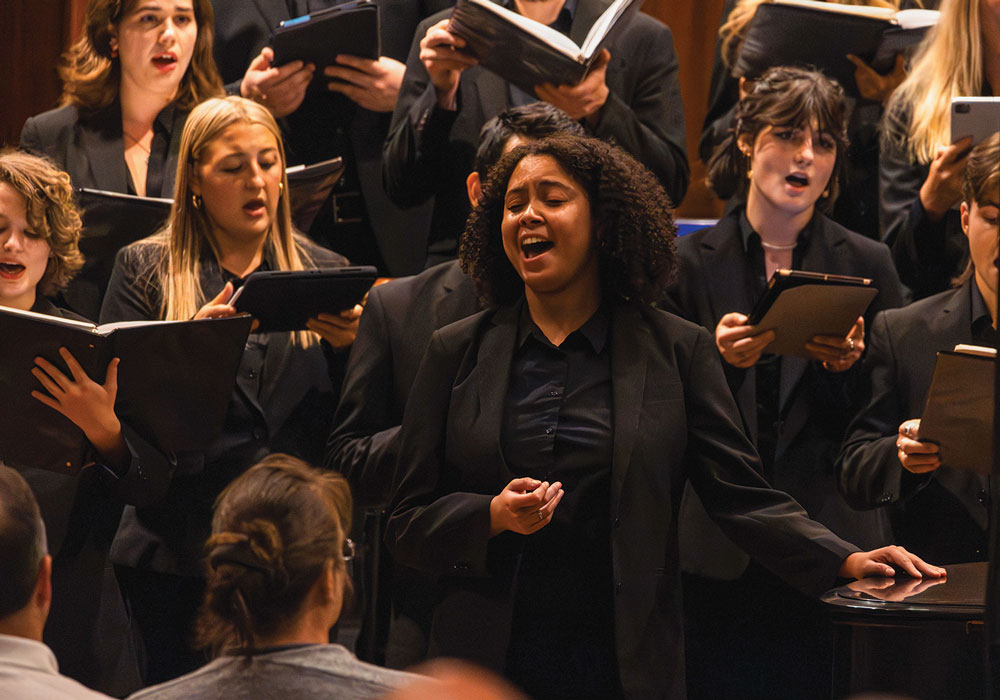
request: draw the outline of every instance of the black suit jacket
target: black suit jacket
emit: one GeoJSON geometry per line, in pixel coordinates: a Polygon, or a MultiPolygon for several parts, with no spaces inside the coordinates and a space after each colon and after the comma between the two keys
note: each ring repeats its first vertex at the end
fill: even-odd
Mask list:
{"type": "MultiPolygon", "coordinates": [[[[425,242],[420,234],[429,221],[430,207],[403,209],[395,206],[383,189],[381,175],[381,150],[392,115],[363,110],[341,94],[318,91],[309,93],[297,111],[279,120],[291,163],[310,163],[341,155],[356,168],[376,246],[389,274],[396,276],[414,274],[423,268],[425,242]]],[[[305,0],[212,0],[215,11],[215,57],[224,81],[237,92],[239,83],[251,61],[270,40],[271,32],[282,21],[308,13],[312,6],[340,4],[333,0],[318,3],[305,0]]],[[[451,4],[450,0],[378,0],[380,12],[380,34],[383,55],[404,62],[416,26],[422,18],[451,4]]]]}
{"type": "MultiPolygon", "coordinates": [[[[766,475],[773,485],[792,494],[812,516],[847,539],[871,549],[892,541],[886,512],[859,513],[850,508],[837,493],[834,463],[842,436],[857,407],[857,371],[832,375],[805,358],[783,357],[781,363],[780,397],[780,425],[772,472],[766,475]]],[[[753,274],[738,225],[742,209],[736,209],[711,228],[695,232],[678,240],[678,279],[667,301],[668,308],[713,332],[722,316],[730,312],[749,313],[755,300],[749,297],[753,274]]],[[[885,245],[851,232],[818,213],[808,225],[809,244],[802,263],[803,270],[869,277],[880,291],[865,316],[868,323],[879,310],[902,305],[902,288],[885,245]]],[[[718,578],[734,578],[748,561],[709,522],[693,494],[688,492],[681,514],[684,570],[718,578]]],[[[757,394],[756,371],[739,369],[724,363],[727,380],[739,407],[745,431],[752,441],[757,442],[757,394]]]]}
{"type": "MultiPolygon", "coordinates": [[[[743,433],[710,336],[701,328],[660,311],[621,305],[612,312],[611,349],[614,435],[610,501],[612,570],[615,582],[615,638],[620,675],[626,698],[685,698],[680,593],[677,547],[677,512],[684,481],[690,478],[712,513],[730,536],[797,587],[816,593],[833,584],[840,563],[854,548],[811,520],[788,495],[770,489],[757,473],[756,454],[743,433]]],[[[433,653],[470,658],[495,668],[503,668],[521,536],[509,532],[489,538],[489,501],[512,479],[499,448],[504,401],[517,334],[519,305],[486,311],[435,332],[413,386],[403,421],[398,483],[386,538],[400,562],[442,575],[443,599],[436,609],[431,643],[433,653]]]]}
{"type": "Polygon", "coordinates": [[[946,564],[987,559],[988,493],[984,477],[943,466],[928,475],[915,475],[903,469],[898,459],[896,443],[900,423],[921,416],[939,350],[951,350],[956,344],[973,342],[971,323],[971,280],[958,288],[929,297],[905,308],[886,311],[876,318],[870,334],[866,368],[870,375],[871,392],[867,405],[851,425],[838,461],[841,490],[851,503],[862,509],[891,504],[896,541],[927,560],[946,564]]]}
{"type": "MultiPolygon", "coordinates": [[[[487,120],[512,106],[507,82],[478,65],[462,72],[456,112],[438,109],[435,90],[419,56],[419,44],[430,26],[450,15],[443,11],[423,21],[415,33],[400,94],[384,149],[383,174],[388,194],[401,206],[411,206],[435,197],[434,215],[428,239],[432,262],[455,257],[456,246],[469,210],[464,181],[472,167],[480,129],[487,120]]],[[[677,62],[670,29],[648,15],[638,14],[609,47],[611,59],[606,78],[610,93],[597,126],[588,130],[595,136],[616,143],[650,168],[659,178],[675,203],[680,203],[688,185],[689,170],[685,149],[685,128],[677,62]]],[[[607,0],[579,0],[569,37],[580,44],[594,21],[607,6],[607,0]]]]}
{"type": "MultiPolygon", "coordinates": [[[[245,352],[240,365],[221,434],[205,452],[178,454],[176,466],[160,484],[155,496],[139,507],[127,506],[112,548],[112,560],[117,564],[176,574],[200,577],[203,544],[209,533],[209,525],[215,497],[230,481],[271,452],[288,452],[316,464],[322,459],[322,446],[329,429],[335,394],[332,368],[338,356],[324,357],[324,348],[318,344],[303,348],[295,344],[290,333],[251,334],[249,343],[267,346],[263,352],[245,352]]],[[[160,287],[154,272],[163,254],[162,248],[145,239],[123,249],[118,256],[102,309],[101,322],[160,319],[160,287]]],[[[217,295],[225,283],[214,256],[206,250],[203,255],[200,285],[206,299],[217,295]]],[[[343,257],[300,239],[296,239],[318,267],[335,267],[346,263],[343,257]]]]}
{"type": "MultiPolygon", "coordinates": [[[[95,113],[82,113],[74,106],[68,105],[29,118],[24,124],[20,138],[20,147],[48,157],[61,169],[68,173],[75,188],[83,187],[125,193],[130,191],[130,176],[124,158],[124,143],[120,106],[116,102],[107,108],[95,113]]],[[[170,141],[162,172],[163,182],[161,196],[171,198],[173,194],[181,136],[188,112],[173,109],[170,141]]]]}
{"type": "Polygon", "coordinates": [[[456,260],[429,269],[417,276],[393,281],[372,289],[349,357],[342,391],[326,453],[325,464],[349,478],[356,503],[362,506],[381,506],[387,503],[396,462],[399,427],[414,378],[431,336],[435,330],[478,311],[477,294],[474,284],[462,271],[456,260]]]}

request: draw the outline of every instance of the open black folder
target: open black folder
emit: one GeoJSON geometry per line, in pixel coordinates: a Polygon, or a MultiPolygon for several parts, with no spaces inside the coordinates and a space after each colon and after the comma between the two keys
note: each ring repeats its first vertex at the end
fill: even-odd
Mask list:
{"type": "Polygon", "coordinates": [[[749,315],[748,324],[756,327],[757,334],[773,329],[777,335],[767,347],[764,352],[783,355],[807,356],[804,345],[817,335],[845,337],[859,316],[863,314],[878,292],[869,279],[849,276],[779,269],[772,275],[766,291],[749,315]]]}
{"type": "Polygon", "coordinates": [[[600,51],[616,32],[624,28],[642,4],[642,0],[614,0],[592,26],[582,46],[577,46],[570,38],[547,26],[505,8],[491,0],[458,0],[450,20],[449,30],[467,41],[468,50],[479,60],[480,64],[532,95],[536,85],[546,83],[575,85],[584,78],[599,55],[600,51]]]}
{"type": "Polygon", "coordinates": [[[314,64],[316,68],[311,88],[326,90],[326,84],[330,79],[323,75],[323,67],[334,64],[337,54],[343,54],[377,60],[381,54],[378,7],[374,0],[354,0],[285,21],[272,32],[271,45],[274,52],[274,64],[280,65],[296,60],[314,64]]]}
{"type": "Polygon", "coordinates": [[[82,212],[83,228],[79,246],[85,260],[84,266],[71,281],[62,296],[67,307],[87,318],[98,318],[104,294],[112,272],[116,253],[124,246],[153,234],[166,223],[173,199],[144,197],[91,189],[82,188],[77,191],[77,203],[82,212]]]}
{"type": "Polygon", "coordinates": [[[783,65],[813,66],[838,81],[850,95],[858,96],[854,75],[856,67],[846,58],[846,54],[855,54],[882,75],[892,70],[896,55],[920,42],[929,27],[937,23],[938,12],[931,10],[904,10],[896,12],[888,8],[848,5],[810,0],[774,0],[760,4],[747,28],[744,41],[733,68],[733,75],[757,78],[771,67],[783,65]]]}
{"type": "Polygon", "coordinates": [[[160,321],[108,324],[98,327],[88,323],[0,307],[0,396],[0,459],[10,465],[40,468],[70,474],[80,471],[89,447],[82,432],[64,416],[31,396],[31,390],[45,391],[31,372],[35,357],[43,357],[71,376],[57,349],[66,346],[92,379],[103,384],[108,363],[114,357],[120,357],[116,411],[120,419],[162,450],[169,452],[205,449],[220,431],[252,321],[249,316],[174,322],[160,321]]]}
{"type": "Polygon", "coordinates": [[[377,270],[373,265],[296,271],[262,271],[252,273],[230,302],[238,311],[250,314],[259,321],[258,332],[268,332],[306,330],[306,321],[322,313],[334,313],[351,308],[362,300],[377,278],[377,270]]]}
{"type": "Polygon", "coordinates": [[[995,349],[986,347],[959,345],[952,351],[937,352],[937,360],[919,430],[919,439],[938,443],[942,465],[972,471],[986,475],[991,473],[993,462],[993,438],[995,349]]]}

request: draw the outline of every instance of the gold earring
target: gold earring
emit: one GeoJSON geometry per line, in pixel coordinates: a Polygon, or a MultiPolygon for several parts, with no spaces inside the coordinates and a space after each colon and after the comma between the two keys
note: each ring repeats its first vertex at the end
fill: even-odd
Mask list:
{"type": "Polygon", "coordinates": [[[750,180],[752,179],[752,174],[753,172],[751,167],[748,167],[746,174],[747,179],[750,180]]]}
{"type": "Polygon", "coordinates": [[[279,190],[279,194],[282,194],[284,189],[284,183],[283,181],[279,181],[279,186],[278,184],[279,190]]]}
{"type": "Polygon", "coordinates": [[[192,204],[195,209],[201,209],[202,203],[202,197],[195,194],[191,194],[191,200],[192,204]]]}

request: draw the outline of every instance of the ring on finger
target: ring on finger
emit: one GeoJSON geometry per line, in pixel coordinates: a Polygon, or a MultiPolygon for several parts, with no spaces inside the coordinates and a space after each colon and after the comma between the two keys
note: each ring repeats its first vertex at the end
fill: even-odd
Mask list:
{"type": "Polygon", "coordinates": [[[849,350],[853,352],[855,349],[855,342],[853,337],[849,337],[851,338],[848,338],[849,344],[849,350]]]}
{"type": "Polygon", "coordinates": [[[536,513],[539,521],[540,522],[545,520],[545,515],[543,511],[544,510],[539,509],[536,513]]]}

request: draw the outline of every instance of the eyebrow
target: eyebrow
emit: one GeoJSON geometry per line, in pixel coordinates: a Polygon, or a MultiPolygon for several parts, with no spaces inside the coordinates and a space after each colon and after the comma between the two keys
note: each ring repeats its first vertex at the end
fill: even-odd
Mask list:
{"type": "MultiPolygon", "coordinates": [[[[158,3],[148,3],[143,5],[138,6],[132,10],[132,13],[138,13],[144,11],[163,11],[163,6],[158,3]]],[[[179,5],[174,8],[176,12],[185,13],[194,13],[193,5],[179,5]]]]}

